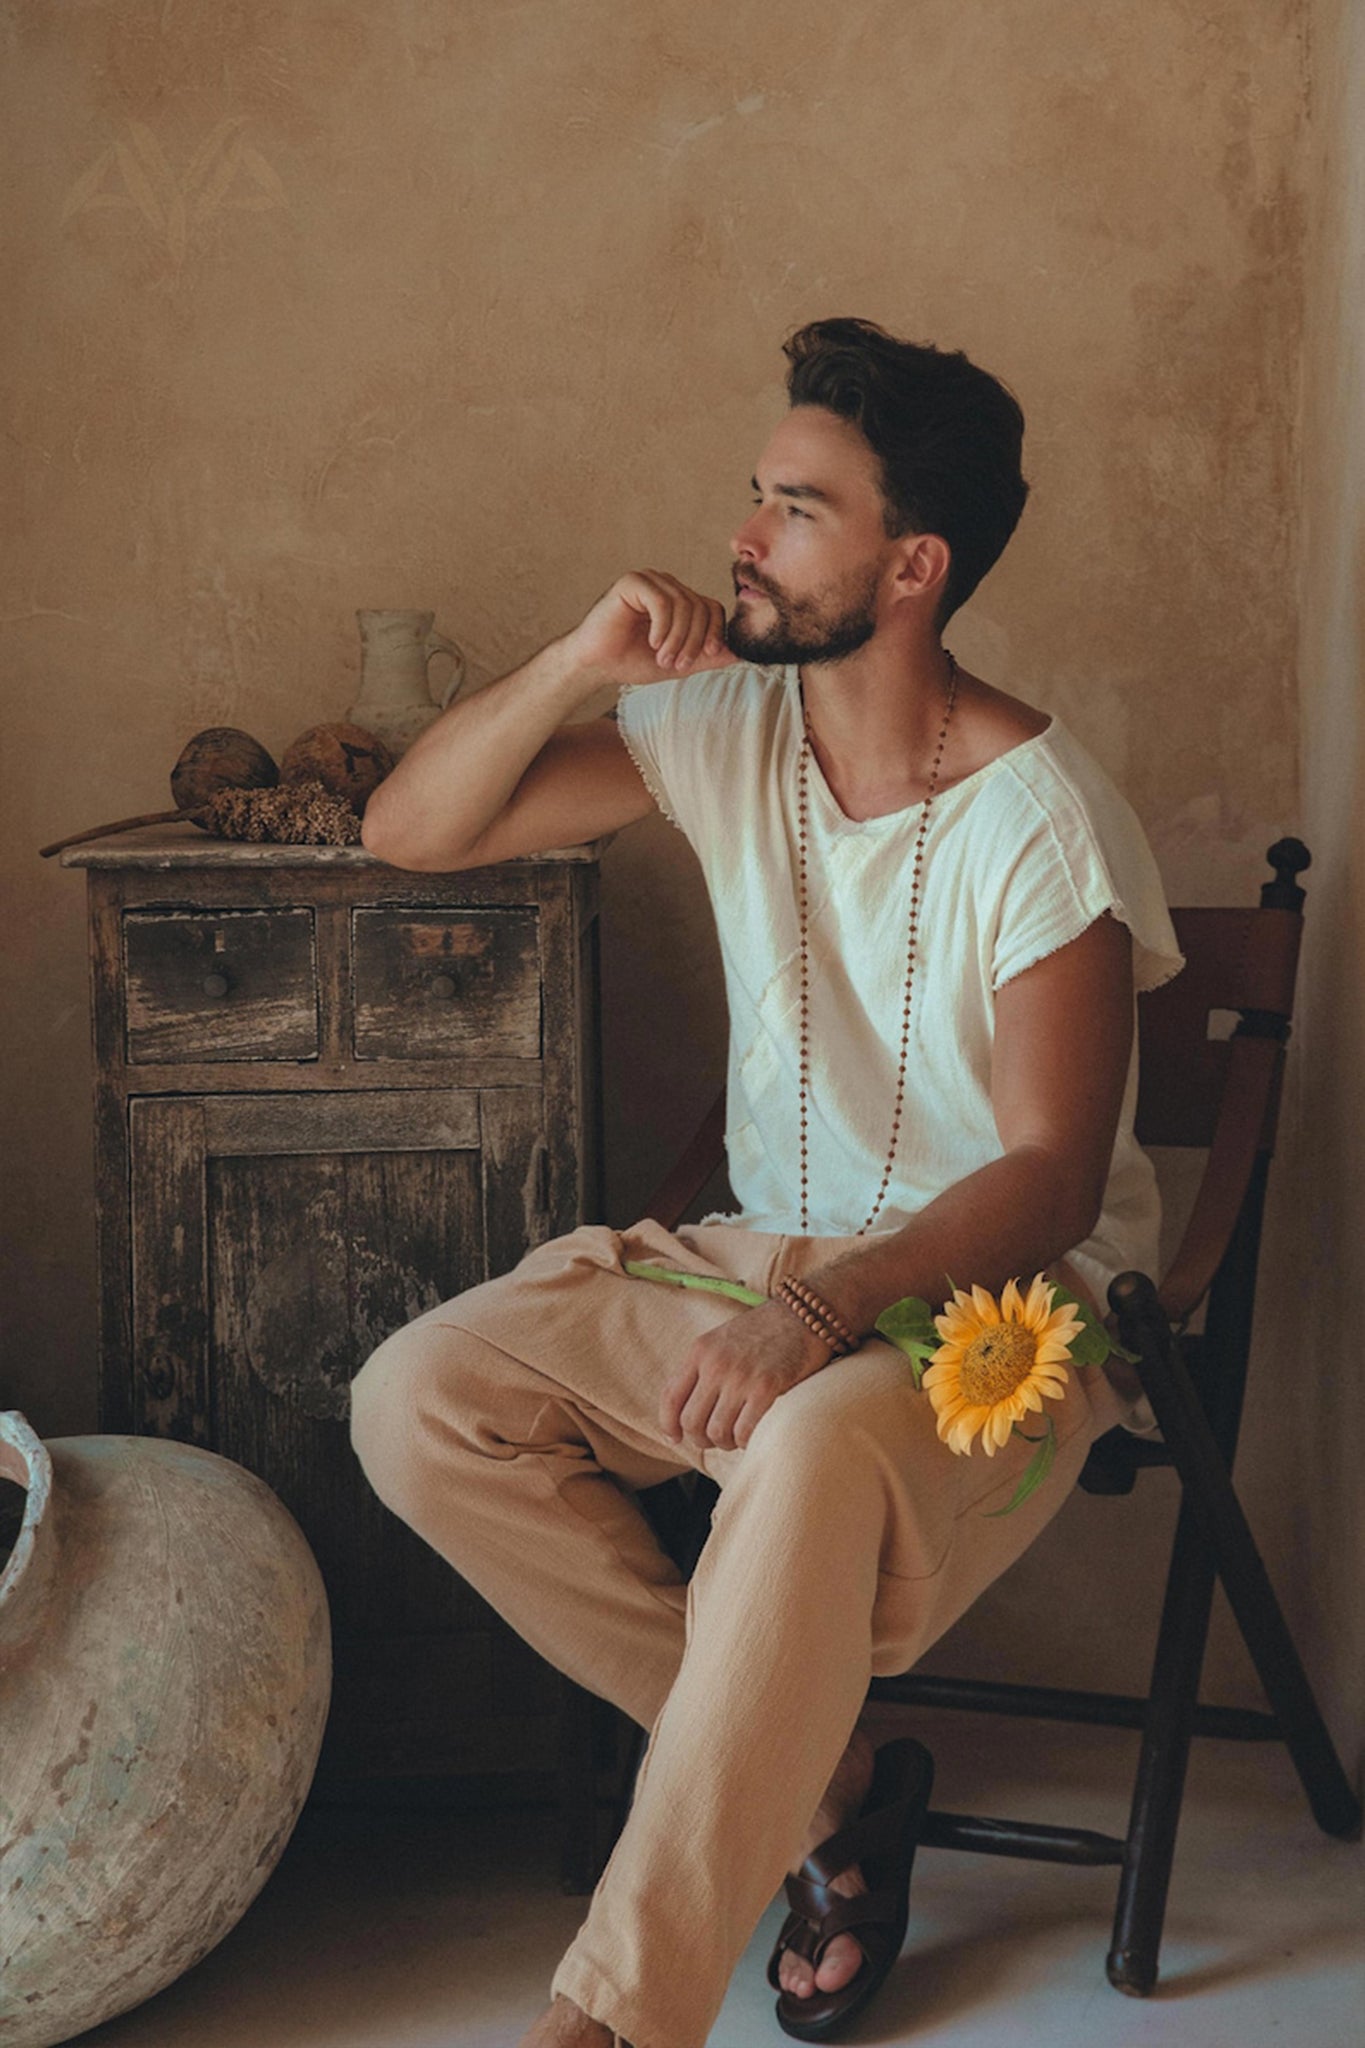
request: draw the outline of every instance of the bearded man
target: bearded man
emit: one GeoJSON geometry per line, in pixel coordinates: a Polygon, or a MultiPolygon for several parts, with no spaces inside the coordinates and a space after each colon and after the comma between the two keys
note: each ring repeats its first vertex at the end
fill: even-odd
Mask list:
{"type": "Polygon", "coordinates": [[[353,1384],[353,1441],[373,1485],[542,1655],[650,1731],[626,1826],[523,2048],[703,2048],[738,1958],[785,1873],[791,1909],[770,1968],[780,2026],[797,2039],[829,2039],[883,1982],[904,1936],[910,1862],[932,1766],[916,1742],[875,1746],[860,1716],[871,1677],[908,1669],[1054,1514],[1098,1433],[1125,1417],[1125,1395],[1096,1367],[1074,1367],[1056,1411],[1057,1457],[1047,1484],[1003,1517],[1029,1453],[1013,1436],[988,1436],[988,1456],[951,1456],[900,1352],[873,1331],[878,1314],[907,1295],[944,1303],[952,1276],[998,1294],[1014,1276],[1044,1275],[1094,1304],[1119,1270],[1155,1265],[1159,1207],[1152,1167],[1135,1142],[1134,997],[1182,965],[1152,855],[1131,809],[1061,721],[963,670],[942,644],[943,627],[1003,551],[1023,508],[1022,413],[1008,391],[962,355],[898,340],[867,321],[834,318],[803,327],[785,344],[791,407],[756,462],[750,507],[731,539],[733,611],[658,569],[623,574],[572,630],[431,726],[370,800],[364,844],[395,866],[449,872],[594,839],[662,810],[696,849],[716,916],[729,1004],[726,1159],[738,1210],[690,1226],[583,1227],[533,1249],[516,1268],[433,1309],[382,1343],[353,1384]],[[661,1549],[635,1493],[691,1468],[720,1486],[711,1533],[689,1584],[661,1549]],[[637,1259],[743,1284],[763,1298],[750,1307],[712,1291],[647,1286],[624,1269],[637,1259]],[[615,717],[572,719],[607,684],[621,687],[615,717]]]}

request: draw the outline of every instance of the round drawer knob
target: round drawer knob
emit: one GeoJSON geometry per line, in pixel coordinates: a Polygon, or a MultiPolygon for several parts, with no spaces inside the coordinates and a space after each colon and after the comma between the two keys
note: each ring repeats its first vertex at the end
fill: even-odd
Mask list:
{"type": "Polygon", "coordinates": [[[230,975],[224,969],[217,969],[206,974],[203,978],[202,986],[205,994],[212,997],[224,997],[229,993],[232,984],[230,975]]]}
{"type": "Polygon", "coordinates": [[[435,999],[448,1000],[452,999],[458,994],[458,987],[455,977],[447,972],[433,976],[429,984],[429,992],[435,999]]]}
{"type": "Polygon", "coordinates": [[[173,1364],[160,1349],[153,1353],[144,1376],[145,1389],[152,1399],[163,1402],[169,1399],[176,1390],[176,1376],[173,1364]]]}

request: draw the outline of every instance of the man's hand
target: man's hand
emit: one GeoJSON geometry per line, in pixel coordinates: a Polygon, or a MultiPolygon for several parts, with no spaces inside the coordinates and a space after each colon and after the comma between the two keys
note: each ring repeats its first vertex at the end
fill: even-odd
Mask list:
{"type": "Polygon", "coordinates": [[[716,666],[727,654],[725,639],[726,613],[719,601],[699,595],[664,571],[632,571],[617,580],[561,644],[573,665],[617,684],[646,683],[716,666]]]}
{"type": "Polygon", "coordinates": [[[660,1405],[661,1426],[670,1441],[727,1449],[744,1448],[761,1418],[781,1395],[831,1362],[826,1345],[785,1307],[771,1300],[735,1316],[694,1342],[681,1370],[665,1388],[660,1405]]]}

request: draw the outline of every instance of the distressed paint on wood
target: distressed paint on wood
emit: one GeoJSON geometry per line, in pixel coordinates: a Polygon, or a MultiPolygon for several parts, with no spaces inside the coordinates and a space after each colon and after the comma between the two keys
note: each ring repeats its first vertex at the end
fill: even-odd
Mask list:
{"type": "Polygon", "coordinates": [[[535,1061],[541,1055],[541,984],[537,914],[531,910],[474,911],[452,908],[440,917],[384,909],[353,912],[354,1051],[358,1059],[447,1057],[462,1050],[535,1061]]]}
{"type": "Polygon", "coordinates": [[[514,1265],[525,1252],[550,1237],[550,1177],[543,1098],[538,1090],[491,1090],[481,1096],[485,1216],[491,1274],[510,1269],[500,1262],[506,1257],[514,1265]]]}
{"type": "MultiPolygon", "coordinates": [[[[92,868],[241,868],[372,869],[394,873],[364,846],[297,846],[214,839],[192,825],[165,824],[136,830],[66,849],[58,857],[61,865],[92,868]]],[[[514,857],[500,866],[511,867],[535,864],[595,864],[616,835],[612,834],[572,847],[545,850],[532,855],[514,857]]],[[[466,870],[463,874],[490,870],[466,870]]]]}
{"type": "Polygon", "coordinates": [[[130,1105],[133,1231],[131,1276],[133,1339],[134,1414],[138,1431],[210,1447],[212,1438],[211,1399],[207,1350],[206,1253],[203,1105],[193,1098],[139,1098],[130,1105]]]}
{"type": "Polygon", "coordinates": [[[515,1265],[528,1247],[598,1215],[596,870],[589,862],[530,861],[450,876],[405,874],[369,860],[334,863],[330,849],[238,848],[228,862],[139,864],[125,844],[107,867],[89,860],[101,1295],[101,1423],[194,1437],[260,1473],[296,1513],[319,1559],[337,1617],[339,1682],[321,1775],[354,1797],[370,1782],[449,1777],[459,1802],[549,1792],[558,1764],[562,1683],[447,1565],[378,1503],[350,1453],[342,1384],[384,1336],[427,1308],[515,1265]],[[262,1061],[259,1043],[239,1053],[127,1059],[123,931],[130,916],[180,917],[211,928],[229,912],[313,920],[309,992],[319,1023],[313,1057],[262,1061]],[[356,913],[429,931],[509,925],[492,958],[518,963],[511,984],[496,973],[487,1026],[458,1051],[417,1050],[397,1033],[390,1056],[356,1059],[352,937],[356,913]],[[534,1057],[507,1056],[507,1030],[525,1052],[534,1022],[534,1057]]]}
{"type": "Polygon", "coordinates": [[[477,1149],[480,1141],[479,1094],[473,1090],[389,1090],[354,1097],[343,1092],[306,1095],[275,1093],[252,1097],[212,1096],[204,1099],[206,1146],[211,1155],[235,1153],[344,1152],[477,1149]]]}
{"type": "Polygon", "coordinates": [[[313,921],[308,909],[265,912],[232,910],[209,916],[186,910],[129,911],[124,919],[128,1059],[132,1062],[242,1059],[303,1059],[317,1056],[319,1039],[313,921]]]}

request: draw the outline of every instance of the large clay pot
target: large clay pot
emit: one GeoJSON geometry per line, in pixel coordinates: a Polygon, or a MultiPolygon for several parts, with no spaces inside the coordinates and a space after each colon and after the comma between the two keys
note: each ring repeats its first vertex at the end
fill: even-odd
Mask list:
{"type": "Polygon", "coordinates": [[[298,1526],[266,1484],[224,1458],[169,1441],[108,1435],[41,1443],[19,1414],[0,1414],[0,1474],[28,1489],[24,1523],[0,1580],[0,2037],[3,2048],[49,2048],[146,1999],[199,1960],[239,1919],[274,1867],[297,1819],[317,1762],[330,1692],[330,1627],[321,1576],[298,1526]]]}

